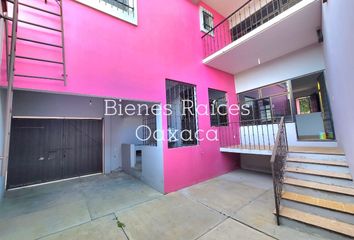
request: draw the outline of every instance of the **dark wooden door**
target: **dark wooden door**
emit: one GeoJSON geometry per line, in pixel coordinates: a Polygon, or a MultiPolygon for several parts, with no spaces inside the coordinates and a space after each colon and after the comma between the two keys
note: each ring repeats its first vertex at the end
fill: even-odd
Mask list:
{"type": "Polygon", "coordinates": [[[23,186],[41,183],[90,174],[102,172],[102,120],[71,120],[49,119],[13,119],[10,144],[10,155],[8,173],[8,188],[23,186]]]}
{"type": "Polygon", "coordinates": [[[102,121],[98,120],[64,120],[63,157],[63,178],[67,178],[102,172],[102,121]]]}

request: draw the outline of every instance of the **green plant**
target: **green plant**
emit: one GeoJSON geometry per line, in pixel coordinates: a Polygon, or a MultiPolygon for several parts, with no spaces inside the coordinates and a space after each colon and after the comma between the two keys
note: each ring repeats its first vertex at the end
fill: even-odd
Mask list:
{"type": "Polygon", "coordinates": [[[125,224],[123,222],[119,221],[119,220],[116,216],[115,220],[116,220],[117,227],[122,229],[125,228],[125,224]]]}

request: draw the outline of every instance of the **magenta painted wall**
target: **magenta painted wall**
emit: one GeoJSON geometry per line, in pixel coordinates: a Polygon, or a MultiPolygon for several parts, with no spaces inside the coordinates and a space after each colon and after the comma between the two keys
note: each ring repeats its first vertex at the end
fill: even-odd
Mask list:
{"type": "MultiPolygon", "coordinates": [[[[97,96],[149,101],[165,103],[165,78],[196,84],[198,104],[208,104],[208,88],[226,91],[229,105],[236,102],[236,97],[233,76],[210,68],[202,64],[203,50],[199,20],[199,6],[193,4],[188,0],[169,0],[168,2],[161,0],[138,0],[138,13],[139,25],[135,26],[80,4],[72,0],[64,0],[65,36],[68,83],[66,87],[61,82],[51,82],[44,80],[34,80],[15,78],[15,87],[64,93],[85,94],[97,96]]],[[[220,154],[218,142],[202,141],[198,146],[168,149],[166,141],[164,145],[164,170],[165,192],[170,192],[227,172],[234,169],[238,166],[238,162],[234,155],[220,154]]],[[[32,64],[16,60],[16,73],[23,73],[42,74],[55,77],[60,77],[61,69],[52,65],[32,64]]],[[[17,54],[43,57],[60,60],[60,52],[47,48],[39,50],[33,46],[19,42],[17,54]]],[[[19,29],[19,35],[60,43],[58,38],[53,33],[40,34],[32,29],[26,30],[20,24],[19,29]]],[[[210,130],[210,120],[208,116],[198,116],[198,123],[199,129],[210,130]]],[[[41,18],[40,23],[53,25],[58,24],[54,17],[50,22],[44,22],[41,18]]],[[[167,130],[167,118],[163,117],[163,128],[167,130]]],[[[25,11],[20,11],[21,18],[30,13],[25,11]]],[[[220,21],[222,17],[213,11],[216,16],[216,21],[220,21]]],[[[2,77],[1,85],[7,84],[2,77]]],[[[37,16],[31,15],[37,21],[37,16]]]]}

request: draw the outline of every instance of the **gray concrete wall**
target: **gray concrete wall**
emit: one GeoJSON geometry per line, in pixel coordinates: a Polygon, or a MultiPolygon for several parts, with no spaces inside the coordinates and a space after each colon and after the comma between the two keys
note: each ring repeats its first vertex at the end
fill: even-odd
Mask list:
{"type": "MultiPolygon", "coordinates": [[[[141,146],[142,152],[142,180],[147,183],[154,188],[161,192],[164,192],[164,182],[163,159],[163,141],[157,141],[157,146],[141,146]]],[[[157,130],[162,130],[162,116],[161,112],[157,115],[156,124],[157,130]]],[[[162,137],[159,133],[157,136],[158,138],[162,137]]]]}
{"type": "Polygon", "coordinates": [[[353,77],[354,61],[354,33],[353,29],[354,17],[353,11],[354,7],[354,0],[341,0],[339,1],[329,1],[323,4],[323,15],[324,51],[326,67],[325,74],[334,121],[335,129],[339,143],[344,149],[353,174],[354,174],[354,150],[353,146],[354,142],[354,114],[353,99],[354,81],[353,77]]]}
{"type": "Polygon", "coordinates": [[[240,154],[241,164],[241,168],[244,169],[254,171],[262,172],[271,174],[271,169],[270,160],[271,156],[259,155],[244,154],[240,154]]]}
{"type": "Polygon", "coordinates": [[[23,91],[15,91],[14,95],[13,110],[13,116],[21,116],[64,117],[74,117],[97,118],[102,118],[104,113],[104,104],[103,99],[91,97],[76,96],[70,95],[65,95],[44,93],[23,91]]]}

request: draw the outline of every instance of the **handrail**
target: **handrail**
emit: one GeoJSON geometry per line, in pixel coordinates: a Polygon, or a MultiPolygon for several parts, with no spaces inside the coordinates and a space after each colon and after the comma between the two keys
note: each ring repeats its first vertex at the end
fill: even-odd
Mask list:
{"type": "Polygon", "coordinates": [[[285,165],[288,149],[288,144],[286,134],[286,130],[283,116],[280,121],[276,139],[272,153],[271,160],[270,160],[272,172],[273,182],[274,195],[275,205],[275,212],[278,226],[280,223],[279,216],[280,218],[280,204],[282,193],[283,186],[284,172],[285,165]]]}
{"type": "Polygon", "coordinates": [[[217,24],[201,37],[204,45],[204,56],[205,58],[220,50],[229,44],[237,40],[285,11],[303,0],[247,0],[244,4],[217,24]]]}
{"type": "Polygon", "coordinates": [[[232,13],[229,15],[219,23],[216,25],[210,30],[202,36],[203,39],[205,36],[210,34],[215,29],[226,21],[230,18],[236,13],[239,11],[249,3],[253,0],[248,0],[247,2],[242,5],[242,6],[237,9],[232,13]]]}
{"type": "Polygon", "coordinates": [[[281,117],[266,117],[266,118],[243,120],[229,122],[221,124],[218,128],[218,135],[220,142],[220,148],[236,148],[252,150],[267,150],[271,151],[274,145],[276,140],[276,136],[277,126],[281,119],[281,117]]]}

